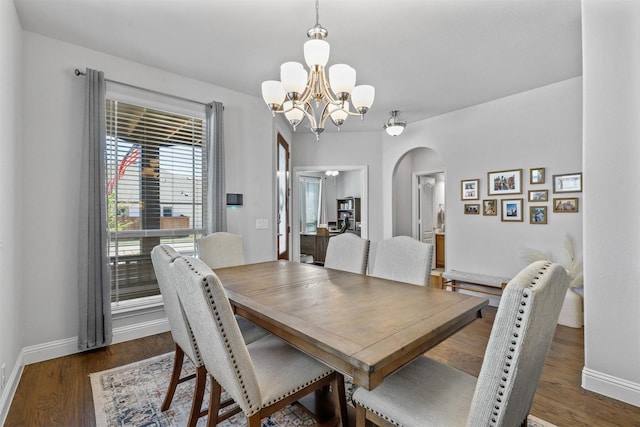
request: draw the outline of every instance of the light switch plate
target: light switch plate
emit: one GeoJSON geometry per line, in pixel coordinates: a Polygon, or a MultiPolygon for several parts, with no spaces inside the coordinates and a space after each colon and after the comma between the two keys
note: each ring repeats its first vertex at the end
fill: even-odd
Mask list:
{"type": "Polygon", "coordinates": [[[256,229],[268,229],[269,227],[268,223],[268,219],[257,219],[256,222],[256,229]]]}

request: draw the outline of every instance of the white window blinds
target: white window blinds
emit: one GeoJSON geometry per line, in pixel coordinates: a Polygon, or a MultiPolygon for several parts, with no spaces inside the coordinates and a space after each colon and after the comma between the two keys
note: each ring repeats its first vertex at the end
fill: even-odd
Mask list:
{"type": "Polygon", "coordinates": [[[203,119],[108,99],[106,109],[107,146],[106,165],[111,278],[112,303],[160,294],[150,257],[150,251],[157,245],[163,243],[170,244],[182,254],[194,255],[196,241],[203,233],[203,212],[206,178],[203,119]]]}

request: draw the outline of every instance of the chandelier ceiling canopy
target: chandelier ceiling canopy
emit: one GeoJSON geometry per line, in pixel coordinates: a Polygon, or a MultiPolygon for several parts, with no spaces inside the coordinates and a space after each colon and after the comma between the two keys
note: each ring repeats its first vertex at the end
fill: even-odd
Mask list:
{"type": "Polygon", "coordinates": [[[304,45],[304,56],[309,72],[299,62],[287,62],[281,65],[280,81],[269,80],[262,83],[262,96],[272,113],[283,113],[295,131],[304,118],[308,119],[311,130],[318,140],[328,118],[339,129],[349,115],[359,115],[362,119],[373,103],[375,95],[375,87],[368,85],[356,85],[356,70],[346,64],[335,64],[328,68],[328,78],[324,69],[329,60],[330,46],[325,40],[329,32],[319,24],[319,0],[316,0],[316,24],[307,31],[308,40],[304,45]]]}

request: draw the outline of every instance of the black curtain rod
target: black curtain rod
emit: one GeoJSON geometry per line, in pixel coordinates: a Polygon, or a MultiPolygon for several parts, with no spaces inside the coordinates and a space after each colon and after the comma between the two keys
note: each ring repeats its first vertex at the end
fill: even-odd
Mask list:
{"type": "MultiPolygon", "coordinates": [[[[162,92],[141,87],[121,82],[108,79],[105,79],[105,81],[132,88],[145,91],[163,96],[165,96],[180,100],[205,106],[211,105],[211,103],[203,103],[203,102],[190,99],[170,94],[167,94],[162,92]]],[[[85,73],[76,68],[74,72],[75,76],[85,76],[85,73]]]]}

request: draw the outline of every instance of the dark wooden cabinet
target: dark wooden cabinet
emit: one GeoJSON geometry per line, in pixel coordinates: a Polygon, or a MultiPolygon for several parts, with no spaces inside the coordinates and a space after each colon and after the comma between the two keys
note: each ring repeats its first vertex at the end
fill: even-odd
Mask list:
{"type": "Polygon", "coordinates": [[[326,236],[311,234],[300,234],[300,254],[312,255],[314,263],[324,264],[326,253],[329,241],[332,235],[326,235],[326,236]]]}

